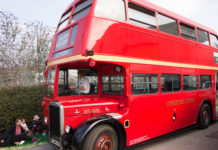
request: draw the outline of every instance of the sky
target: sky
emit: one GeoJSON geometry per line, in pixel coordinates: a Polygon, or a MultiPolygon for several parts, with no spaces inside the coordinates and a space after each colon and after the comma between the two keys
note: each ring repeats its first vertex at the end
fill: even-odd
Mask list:
{"type": "Polygon", "coordinates": [[[0,0],[0,11],[7,11],[12,13],[20,19],[18,20],[22,23],[25,23],[37,20],[42,22],[46,25],[53,27],[55,27],[57,24],[64,10],[70,5],[73,0],[0,0]]]}
{"type": "MultiPolygon", "coordinates": [[[[54,27],[56,26],[60,17],[63,12],[67,7],[73,0],[0,0],[0,11],[7,11],[11,12],[16,16],[18,17],[22,24],[23,23],[24,23],[36,20],[42,21],[44,24],[49,26],[54,27]]],[[[218,11],[218,1],[216,0],[147,0],[162,7],[178,14],[196,22],[213,29],[218,33],[218,21],[217,17],[218,11]]]]}
{"type": "Polygon", "coordinates": [[[160,6],[164,8],[174,12],[178,14],[191,20],[201,24],[214,30],[218,35],[218,1],[216,0],[148,0],[148,1],[160,6]]]}

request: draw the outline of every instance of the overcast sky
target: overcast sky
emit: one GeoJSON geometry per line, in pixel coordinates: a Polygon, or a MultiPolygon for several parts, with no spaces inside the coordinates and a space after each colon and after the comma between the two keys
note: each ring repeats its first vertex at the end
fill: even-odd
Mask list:
{"type": "Polygon", "coordinates": [[[214,29],[218,34],[218,0],[147,0],[149,1],[160,6],[176,13],[189,19],[201,24],[205,26],[214,29]]]}
{"type": "MultiPolygon", "coordinates": [[[[17,16],[22,23],[35,20],[43,21],[43,23],[49,26],[54,27],[56,26],[59,19],[62,13],[66,8],[73,0],[0,0],[0,11],[8,11],[12,12],[15,16],[17,16]]],[[[197,22],[203,25],[213,29],[218,33],[218,0],[147,0],[149,1],[169,10],[170,10],[187,18],[197,22]]]]}

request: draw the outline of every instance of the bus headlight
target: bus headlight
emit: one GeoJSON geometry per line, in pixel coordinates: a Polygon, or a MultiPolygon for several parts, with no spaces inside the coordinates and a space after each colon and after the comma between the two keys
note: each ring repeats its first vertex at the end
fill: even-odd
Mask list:
{"type": "Polygon", "coordinates": [[[65,130],[65,131],[67,134],[70,133],[71,127],[72,126],[66,125],[65,130]]]}
{"type": "Polygon", "coordinates": [[[46,117],[44,117],[44,123],[47,124],[48,118],[46,117]]]}

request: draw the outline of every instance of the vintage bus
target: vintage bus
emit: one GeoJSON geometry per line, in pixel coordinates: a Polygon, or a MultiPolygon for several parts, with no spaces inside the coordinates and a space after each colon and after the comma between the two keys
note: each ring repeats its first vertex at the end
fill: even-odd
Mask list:
{"type": "Polygon", "coordinates": [[[193,125],[197,125],[201,128],[207,128],[215,118],[215,111],[216,84],[218,68],[218,40],[216,32],[210,29],[164,9],[144,0],[74,0],[61,17],[55,33],[47,63],[45,90],[45,95],[43,103],[44,111],[44,121],[48,127],[48,140],[51,145],[60,149],[105,150],[122,150],[193,125]]]}

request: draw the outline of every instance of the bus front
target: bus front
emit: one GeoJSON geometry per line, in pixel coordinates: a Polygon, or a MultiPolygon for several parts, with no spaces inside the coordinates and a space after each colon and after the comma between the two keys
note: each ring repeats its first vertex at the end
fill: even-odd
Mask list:
{"type": "MultiPolygon", "coordinates": [[[[101,58],[99,54],[104,55],[105,46],[104,42],[108,37],[103,36],[111,26],[117,25],[117,21],[106,21],[97,15],[102,11],[102,4],[109,1],[101,0],[97,1],[91,0],[75,0],[63,14],[60,20],[55,33],[47,63],[45,90],[45,94],[43,103],[44,113],[44,121],[48,128],[48,139],[49,143],[57,148],[63,149],[68,148],[74,149],[75,147],[84,149],[88,146],[83,142],[92,139],[88,138],[93,134],[94,130],[99,130],[100,126],[103,133],[99,133],[97,141],[92,142],[93,147],[111,149],[119,149],[125,144],[118,144],[118,138],[125,139],[125,131],[124,126],[129,126],[128,121],[124,124],[125,116],[127,113],[127,99],[125,86],[127,64],[110,61],[111,57],[106,56],[101,58]],[[108,26],[100,28],[97,23],[106,25],[108,26]],[[106,134],[109,130],[111,134],[106,134]]],[[[110,47],[117,48],[120,46],[112,43],[105,52],[106,55],[110,47]]],[[[112,0],[111,5],[118,2],[116,0],[112,0]]],[[[121,0],[123,9],[124,11],[124,1],[121,0]]]]}

